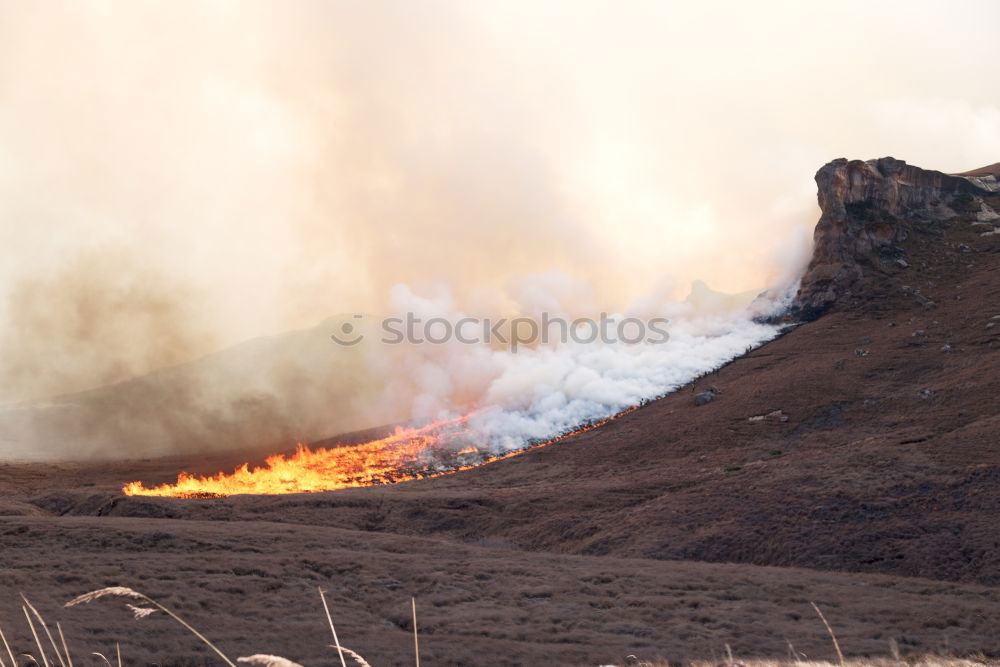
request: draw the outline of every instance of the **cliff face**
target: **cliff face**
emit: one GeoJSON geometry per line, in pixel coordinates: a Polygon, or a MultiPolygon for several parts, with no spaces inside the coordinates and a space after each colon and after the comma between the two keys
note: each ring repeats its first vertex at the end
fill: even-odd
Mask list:
{"type": "Polygon", "coordinates": [[[849,293],[868,272],[891,274],[906,268],[905,251],[899,246],[915,228],[930,230],[948,221],[965,215],[988,224],[999,217],[981,198],[992,193],[976,180],[915,167],[890,157],[867,161],[838,159],[823,166],[815,176],[822,215],[815,229],[813,256],[792,307],[793,316],[803,319],[814,319],[842,296],[849,293]]]}

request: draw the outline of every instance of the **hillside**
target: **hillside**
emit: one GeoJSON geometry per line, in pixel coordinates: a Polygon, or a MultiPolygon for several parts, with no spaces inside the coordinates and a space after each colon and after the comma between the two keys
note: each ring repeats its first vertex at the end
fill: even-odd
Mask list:
{"type": "MultiPolygon", "coordinates": [[[[741,655],[785,655],[788,641],[812,657],[833,657],[827,636],[807,603],[814,601],[827,612],[847,654],[885,653],[892,637],[905,651],[983,652],[1000,657],[1000,449],[996,442],[1000,380],[1000,239],[987,212],[1000,209],[1000,195],[965,180],[892,162],[844,162],[827,164],[818,176],[822,212],[813,259],[794,311],[808,321],[687,388],[590,432],[514,458],[453,475],[393,486],[294,496],[246,496],[203,501],[119,496],[124,481],[169,482],[180,469],[209,474],[242,462],[232,454],[100,464],[0,466],[3,584],[49,605],[111,582],[132,585],[182,610],[231,652],[273,652],[307,663],[325,656],[317,584],[331,590],[342,640],[378,665],[408,662],[407,599],[414,594],[424,612],[425,656],[431,664],[471,664],[490,654],[492,664],[599,664],[633,652],[685,660],[723,652],[725,642],[741,655]],[[692,395],[711,385],[721,390],[715,401],[698,407],[692,395]]],[[[152,659],[163,645],[177,646],[178,665],[198,649],[163,619],[133,620],[107,606],[60,612],[66,632],[81,641],[122,641],[136,659],[152,659]]],[[[0,603],[0,620],[16,618],[11,600],[0,603]]]]}

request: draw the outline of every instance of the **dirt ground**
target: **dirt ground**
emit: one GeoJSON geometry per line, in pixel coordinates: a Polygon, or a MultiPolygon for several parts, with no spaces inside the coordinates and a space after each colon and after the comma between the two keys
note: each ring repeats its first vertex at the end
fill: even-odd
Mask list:
{"type": "Polygon", "coordinates": [[[803,325],[687,388],[592,432],[507,460],[451,476],[393,486],[304,495],[193,500],[122,497],[118,491],[125,481],[170,482],[181,469],[206,474],[233,468],[247,453],[115,463],[0,465],[0,583],[8,593],[0,602],[0,624],[19,647],[31,641],[15,595],[23,590],[52,621],[59,620],[77,653],[109,652],[119,640],[128,662],[173,665],[213,662],[191,637],[163,616],[134,621],[121,599],[61,611],[58,604],[94,588],[117,584],[135,587],[180,612],[233,656],[272,652],[309,665],[332,658],[316,587],[328,589],[341,640],[377,665],[411,664],[410,596],[417,599],[422,656],[427,664],[605,664],[630,654],[679,660],[722,658],[727,642],[739,657],[786,657],[789,643],[812,659],[834,658],[829,638],[809,602],[823,609],[848,656],[885,655],[893,638],[903,653],[1000,654],[1000,409],[1000,241],[959,223],[942,235],[916,231],[906,245],[910,267],[893,275],[878,275],[826,316],[803,325]],[[712,384],[722,391],[715,401],[696,407],[692,394],[712,384]],[[779,410],[788,419],[749,420],[779,410]]]}

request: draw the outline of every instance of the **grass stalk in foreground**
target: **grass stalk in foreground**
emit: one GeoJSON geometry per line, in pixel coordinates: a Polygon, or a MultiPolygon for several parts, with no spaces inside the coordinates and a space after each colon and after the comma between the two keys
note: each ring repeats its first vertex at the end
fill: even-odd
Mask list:
{"type": "Polygon", "coordinates": [[[342,667],[346,667],[344,652],[339,642],[326,599],[325,594],[321,587],[319,587],[319,591],[321,599],[331,631],[340,660],[342,667]]]}
{"type": "Polygon", "coordinates": [[[845,660],[837,639],[834,632],[819,608],[814,602],[810,602],[826,628],[831,638],[838,657],[839,663],[843,667],[845,664],[845,660]]]}
{"type": "Polygon", "coordinates": [[[36,645],[39,649],[44,667],[50,667],[42,645],[40,641],[33,622],[26,606],[22,605],[22,610],[29,625],[29,627],[34,638],[36,645]]]}
{"type": "MultiPolygon", "coordinates": [[[[107,596],[126,597],[142,600],[162,611],[188,630],[208,646],[231,667],[238,666],[202,634],[196,629],[170,610],[149,597],[130,588],[118,586],[96,590],[86,593],[68,602],[63,606],[70,607],[87,603],[107,596]]],[[[120,650],[119,652],[119,667],[121,667],[120,650]]]]}
{"type": "Polygon", "coordinates": [[[62,655],[43,617],[30,602],[23,593],[21,595],[22,599],[27,607],[36,618],[42,627],[46,635],[59,662],[61,667],[67,667],[62,655]]]}
{"type": "Polygon", "coordinates": [[[415,602],[415,597],[411,597],[413,624],[414,641],[415,653],[416,667],[420,667],[420,660],[419,647],[417,623],[417,618],[415,602]]]}
{"type": "Polygon", "coordinates": [[[67,667],[73,667],[72,661],[66,640],[60,624],[61,623],[57,622],[56,626],[58,633],[62,646],[67,665],[67,667]]]}
{"type": "Polygon", "coordinates": [[[11,662],[11,667],[17,667],[17,662],[11,649],[1,627],[0,628],[0,641],[2,641],[3,645],[6,650],[11,662]]]}

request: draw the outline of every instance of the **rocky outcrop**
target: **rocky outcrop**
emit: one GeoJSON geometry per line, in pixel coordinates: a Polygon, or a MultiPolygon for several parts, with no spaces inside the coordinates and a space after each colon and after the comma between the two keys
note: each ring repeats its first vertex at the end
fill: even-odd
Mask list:
{"type": "Polygon", "coordinates": [[[981,197],[991,192],[973,179],[919,168],[890,157],[867,161],[838,159],[823,166],[817,173],[818,199],[822,214],[814,232],[814,252],[792,307],[792,315],[801,319],[813,319],[827,309],[840,297],[849,293],[869,271],[890,273],[907,268],[904,252],[899,245],[915,227],[938,225],[963,213],[974,213],[986,210],[981,197]]]}

